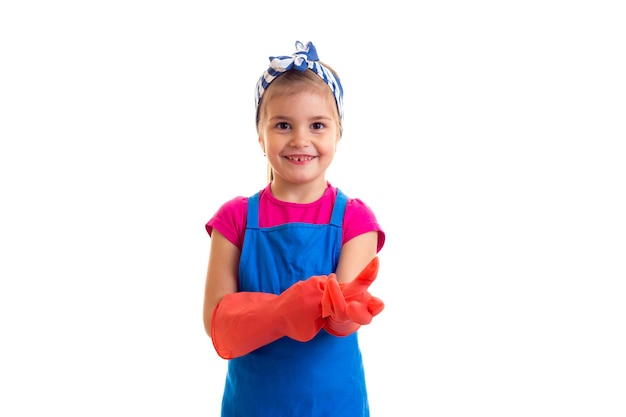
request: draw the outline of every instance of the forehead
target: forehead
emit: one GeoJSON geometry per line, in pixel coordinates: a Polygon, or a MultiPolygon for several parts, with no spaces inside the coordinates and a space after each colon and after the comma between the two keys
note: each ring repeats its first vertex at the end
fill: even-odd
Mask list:
{"type": "Polygon", "coordinates": [[[303,96],[316,97],[319,99],[329,100],[334,103],[334,97],[329,88],[324,85],[319,85],[303,84],[295,85],[276,85],[274,89],[268,91],[266,96],[264,95],[263,100],[267,103],[274,99],[287,97],[291,98],[303,96]]]}
{"type": "Polygon", "coordinates": [[[338,118],[338,113],[332,92],[323,90],[316,88],[307,87],[297,90],[292,90],[280,92],[264,97],[265,102],[262,105],[263,109],[262,113],[265,118],[270,118],[280,116],[324,117],[328,117],[334,119],[338,118]]]}
{"type": "Polygon", "coordinates": [[[282,80],[276,79],[267,89],[261,100],[260,109],[267,110],[267,108],[273,104],[279,104],[276,102],[282,102],[307,99],[313,104],[316,100],[319,104],[330,106],[338,116],[335,99],[333,93],[323,80],[299,79],[282,80]]]}

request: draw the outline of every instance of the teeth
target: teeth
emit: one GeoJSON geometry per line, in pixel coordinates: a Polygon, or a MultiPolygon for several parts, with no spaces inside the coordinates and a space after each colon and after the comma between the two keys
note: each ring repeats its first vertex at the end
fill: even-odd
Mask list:
{"type": "Polygon", "coordinates": [[[305,161],[309,161],[313,159],[313,157],[288,157],[289,160],[292,160],[301,162],[307,160],[305,161]]]}

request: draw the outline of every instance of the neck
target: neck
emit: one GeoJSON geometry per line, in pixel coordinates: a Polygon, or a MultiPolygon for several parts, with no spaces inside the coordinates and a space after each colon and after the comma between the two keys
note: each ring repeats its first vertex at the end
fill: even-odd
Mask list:
{"type": "Polygon", "coordinates": [[[316,201],[322,197],[328,185],[326,180],[308,184],[288,184],[275,177],[271,184],[270,188],[273,196],[279,200],[289,202],[304,204],[316,201]]]}

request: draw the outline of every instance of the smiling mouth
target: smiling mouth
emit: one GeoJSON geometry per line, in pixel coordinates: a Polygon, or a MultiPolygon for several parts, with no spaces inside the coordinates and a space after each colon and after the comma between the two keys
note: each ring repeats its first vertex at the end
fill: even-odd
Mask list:
{"type": "Polygon", "coordinates": [[[312,156],[286,156],[285,158],[291,161],[295,161],[300,162],[310,161],[314,159],[316,157],[312,156]]]}

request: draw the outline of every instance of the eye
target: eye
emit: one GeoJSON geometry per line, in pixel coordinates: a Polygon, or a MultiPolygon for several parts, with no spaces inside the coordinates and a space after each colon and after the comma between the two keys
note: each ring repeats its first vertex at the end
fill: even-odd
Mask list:
{"type": "Polygon", "coordinates": [[[288,123],[284,122],[280,122],[276,124],[276,127],[280,130],[286,130],[290,128],[290,125],[288,123]]]}
{"type": "Polygon", "coordinates": [[[316,130],[323,129],[325,127],[323,123],[317,122],[316,122],[311,125],[312,130],[313,129],[316,130]]]}

